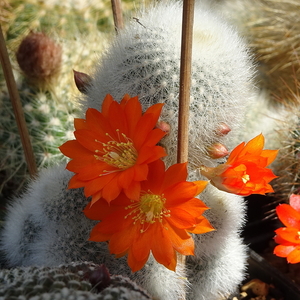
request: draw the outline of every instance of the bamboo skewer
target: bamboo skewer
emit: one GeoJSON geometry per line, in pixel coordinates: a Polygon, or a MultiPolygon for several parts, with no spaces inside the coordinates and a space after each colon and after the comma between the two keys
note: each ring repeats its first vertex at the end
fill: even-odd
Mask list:
{"type": "Polygon", "coordinates": [[[116,32],[118,33],[118,31],[124,27],[122,11],[121,6],[121,0],[111,0],[113,15],[115,27],[116,32]]]}
{"type": "Polygon", "coordinates": [[[189,112],[190,97],[191,75],[192,53],[193,28],[194,18],[194,0],[183,0],[182,35],[181,54],[180,77],[179,102],[178,132],[178,139],[177,158],[177,162],[179,163],[188,162],[188,154],[189,112]]]}
{"type": "MultiPolygon", "coordinates": [[[[192,54],[193,29],[194,17],[194,0],[184,0],[183,3],[182,31],[181,50],[180,78],[179,93],[179,104],[178,127],[177,161],[179,163],[183,163],[188,161],[189,125],[189,110],[190,98],[191,76],[192,54]]],[[[184,267],[185,263],[185,255],[179,255],[178,260],[184,267]]],[[[185,294],[180,300],[185,300],[185,294]]]]}
{"type": "Polygon", "coordinates": [[[5,44],[4,36],[3,35],[1,25],[0,28],[0,59],[2,67],[8,90],[12,104],[15,117],[24,151],[25,158],[30,175],[33,176],[37,173],[37,169],[36,164],[27,126],[24,115],[21,102],[13,74],[12,69],[7,50],[5,44]]]}

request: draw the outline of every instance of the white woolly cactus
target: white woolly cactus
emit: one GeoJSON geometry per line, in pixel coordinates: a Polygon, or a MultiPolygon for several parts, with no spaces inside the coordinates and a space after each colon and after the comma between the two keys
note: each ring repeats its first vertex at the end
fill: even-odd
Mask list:
{"type": "MultiPolygon", "coordinates": [[[[185,292],[187,299],[219,300],[228,295],[234,290],[243,278],[246,256],[246,248],[242,244],[239,234],[244,220],[244,203],[242,197],[222,192],[211,186],[207,188],[199,197],[212,209],[206,215],[217,231],[195,237],[196,246],[195,257],[188,257],[185,268],[179,263],[174,273],[156,262],[152,256],[142,269],[132,274],[124,258],[116,259],[109,254],[107,244],[87,241],[89,233],[96,222],[85,218],[82,212],[89,200],[84,197],[82,189],[67,190],[67,185],[72,174],[65,170],[63,165],[46,170],[29,186],[28,191],[12,203],[9,208],[2,235],[2,250],[9,266],[19,266],[42,265],[53,266],[74,261],[83,260],[106,264],[112,274],[120,274],[128,276],[147,290],[157,299],[169,300],[180,299],[185,292]]],[[[166,164],[170,166],[176,162],[180,51],[182,6],[179,2],[158,5],[143,13],[122,32],[117,37],[102,59],[82,101],[84,108],[100,108],[105,95],[109,93],[116,99],[121,99],[126,93],[132,96],[138,95],[144,110],[155,103],[161,102],[165,104],[160,119],[170,125],[170,133],[160,142],[167,150],[166,164]]],[[[219,160],[210,158],[209,148],[217,143],[226,145],[229,149],[235,145],[247,106],[252,97],[251,80],[253,71],[246,47],[235,31],[209,9],[199,4],[196,8],[195,15],[191,101],[190,108],[189,153],[190,179],[199,180],[197,169],[200,165],[215,166],[219,160]]]]}
{"type": "Polygon", "coordinates": [[[143,269],[133,274],[127,264],[125,257],[118,259],[109,254],[107,243],[97,243],[88,241],[90,229],[95,225],[95,221],[89,220],[83,215],[82,211],[89,201],[83,194],[82,189],[66,190],[67,184],[72,174],[62,166],[51,168],[42,172],[37,180],[33,182],[26,193],[17,199],[9,206],[1,241],[1,248],[5,256],[7,266],[29,266],[33,265],[44,266],[54,266],[75,261],[91,261],[99,264],[104,263],[112,274],[119,274],[128,276],[142,286],[159,299],[178,299],[183,292],[181,287],[187,282],[184,278],[183,268],[179,265],[176,273],[167,269],[151,258],[143,269]]]}
{"type": "MultiPolygon", "coordinates": [[[[160,102],[165,103],[161,119],[171,125],[171,132],[162,143],[168,151],[167,166],[175,162],[178,110],[179,76],[181,41],[181,24],[182,12],[180,3],[160,4],[149,11],[137,14],[138,20],[134,20],[117,37],[100,62],[87,97],[83,102],[86,108],[91,107],[99,109],[102,101],[108,92],[116,99],[121,99],[125,93],[138,96],[145,109],[154,103],[160,102]]],[[[207,148],[217,142],[225,142],[230,148],[230,139],[235,133],[235,129],[239,128],[248,104],[251,100],[251,80],[253,73],[247,50],[243,42],[234,30],[223,21],[221,17],[201,5],[197,5],[195,13],[191,98],[190,108],[189,163],[193,168],[197,167],[207,159],[207,148]],[[221,123],[227,124],[232,131],[226,140],[218,131],[221,123]]]]}

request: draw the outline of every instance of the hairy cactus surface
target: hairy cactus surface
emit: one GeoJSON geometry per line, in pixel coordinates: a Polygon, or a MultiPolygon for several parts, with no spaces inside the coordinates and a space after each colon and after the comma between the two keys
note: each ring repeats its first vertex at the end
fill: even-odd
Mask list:
{"type": "MultiPolygon", "coordinates": [[[[152,255],[142,270],[132,274],[124,257],[117,259],[109,254],[107,243],[97,243],[88,241],[89,233],[96,222],[85,218],[82,212],[89,200],[84,197],[82,189],[67,190],[67,185],[72,174],[64,169],[63,165],[43,171],[29,186],[26,192],[12,202],[9,206],[2,236],[1,247],[8,266],[56,266],[74,261],[88,261],[105,264],[112,274],[119,274],[130,277],[157,299],[166,300],[180,299],[185,293],[189,300],[201,299],[210,300],[219,300],[233,291],[243,278],[245,265],[246,249],[239,236],[244,217],[244,203],[242,197],[222,192],[211,186],[200,197],[211,209],[206,215],[217,231],[213,233],[209,233],[200,237],[195,236],[196,252],[194,257],[188,257],[185,267],[179,262],[175,273],[156,263],[152,255]]],[[[140,12],[127,28],[120,32],[101,59],[94,75],[81,100],[84,110],[89,107],[99,109],[106,94],[110,93],[116,99],[121,99],[126,93],[132,96],[138,95],[144,110],[154,103],[164,103],[161,121],[168,126],[168,135],[160,142],[167,150],[166,164],[169,166],[176,162],[180,51],[182,6],[181,2],[159,3],[148,11],[140,12]]],[[[215,144],[223,144],[229,149],[236,145],[236,139],[239,135],[247,108],[253,96],[251,82],[253,71],[249,54],[243,42],[232,27],[205,5],[199,3],[196,7],[196,14],[194,30],[193,62],[189,133],[189,176],[191,180],[199,180],[200,176],[197,170],[200,165],[215,166],[222,159],[213,159],[209,150],[215,144]]]]}
{"type": "MultiPolygon", "coordinates": [[[[101,54],[103,48],[114,29],[111,0],[99,1],[19,1],[13,0],[0,2],[1,9],[0,21],[6,40],[6,44],[17,82],[27,124],[30,134],[37,165],[40,168],[63,161],[63,157],[57,148],[67,139],[71,137],[70,133],[73,129],[73,122],[74,116],[79,110],[77,98],[78,92],[74,84],[73,69],[89,73],[91,72],[95,61],[101,54]],[[27,43],[25,48],[20,46],[27,36],[27,43]],[[31,45],[28,41],[28,36],[31,37],[31,45]]],[[[28,179],[26,164],[19,135],[1,67],[0,70],[0,140],[0,197],[2,201],[22,188],[28,179]]],[[[121,3],[125,17],[140,5],[140,1],[133,2],[126,0],[121,3]]]]}
{"type": "Polygon", "coordinates": [[[90,229],[97,223],[86,218],[82,211],[89,201],[84,195],[82,189],[67,190],[67,185],[72,173],[64,169],[64,165],[50,168],[41,172],[39,178],[30,185],[28,191],[22,196],[14,200],[8,210],[1,241],[1,248],[5,256],[7,266],[29,266],[33,265],[44,266],[52,266],[79,261],[91,261],[100,264],[104,263],[112,274],[119,274],[128,276],[160,299],[178,299],[182,292],[183,271],[179,265],[176,274],[159,264],[151,257],[146,266],[140,271],[132,274],[126,262],[126,257],[117,259],[109,253],[107,243],[97,243],[88,241],[90,229]]]}
{"type": "MultiPolygon", "coordinates": [[[[117,37],[100,62],[87,96],[82,102],[86,108],[91,107],[99,109],[102,101],[108,92],[116,99],[121,99],[126,92],[132,96],[138,95],[145,109],[154,103],[161,102],[165,104],[161,117],[162,120],[170,124],[171,129],[169,135],[161,142],[168,152],[167,165],[175,163],[178,112],[179,78],[181,39],[181,24],[182,12],[180,3],[160,4],[149,11],[138,14],[138,20],[134,20],[117,37]]],[[[192,80],[189,124],[190,128],[189,141],[189,165],[196,168],[207,159],[211,163],[207,154],[207,148],[217,142],[225,143],[230,147],[230,141],[241,124],[246,109],[252,95],[250,82],[253,74],[248,52],[243,42],[234,30],[219,15],[202,5],[197,5],[195,12],[194,37],[192,61],[192,80]],[[218,131],[219,126],[224,123],[232,129],[227,137],[220,135],[218,131]]]]}

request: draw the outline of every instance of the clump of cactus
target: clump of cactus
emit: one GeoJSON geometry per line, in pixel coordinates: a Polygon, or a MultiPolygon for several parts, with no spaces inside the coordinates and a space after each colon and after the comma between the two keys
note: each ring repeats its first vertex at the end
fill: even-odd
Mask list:
{"type": "MultiPolygon", "coordinates": [[[[9,206],[2,236],[2,246],[8,266],[19,266],[42,265],[53,266],[74,261],[83,260],[106,264],[112,274],[128,276],[148,291],[154,298],[168,300],[178,299],[184,295],[190,300],[199,299],[212,300],[221,299],[232,292],[243,279],[246,262],[246,249],[239,235],[244,219],[244,203],[242,197],[223,192],[210,185],[200,197],[211,209],[206,216],[217,230],[207,236],[195,237],[196,249],[195,257],[187,259],[186,266],[179,262],[175,273],[158,264],[152,256],[142,270],[132,274],[124,258],[117,259],[110,255],[106,243],[94,243],[86,240],[95,222],[84,218],[82,210],[90,200],[85,198],[81,189],[67,190],[67,184],[72,174],[64,170],[64,163],[59,167],[53,167],[43,172],[29,187],[26,193],[18,198],[9,206]]],[[[82,115],[87,107],[99,109],[106,94],[110,93],[116,99],[120,99],[127,93],[133,96],[138,95],[144,110],[156,102],[164,103],[164,109],[160,120],[170,127],[169,133],[161,142],[168,154],[165,163],[169,166],[176,162],[177,129],[181,27],[181,2],[159,3],[148,11],[142,11],[114,40],[99,63],[80,102],[83,107],[82,115]]],[[[210,9],[199,4],[196,8],[195,14],[202,17],[195,18],[194,32],[193,61],[189,137],[189,180],[199,180],[198,168],[203,164],[214,167],[223,160],[212,158],[211,147],[222,144],[229,149],[233,148],[240,133],[246,111],[253,98],[251,79],[254,75],[250,56],[243,41],[232,27],[210,9]]]]}
{"type": "Polygon", "coordinates": [[[294,1],[260,0],[252,1],[227,0],[219,2],[220,9],[224,14],[228,15],[229,19],[234,23],[247,38],[255,56],[259,64],[259,84],[268,89],[270,94],[276,97],[272,99],[278,100],[282,99],[284,104],[287,100],[292,101],[296,100],[291,97],[288,99],[284,96],[291,91],[296,94],[299,87],[294,81],[295,76],[299,82],[300,70],[299,60],[300,50],[300,39],[299,37],[300,25],[298,21],[298,13],[300,6],[300,2],[294,1]]]}
{"type": "Polygon", "coordinates": [[[126,277],[116,275],[110,276],[107,269],[102,264],[101,266],[90,262],[76,262],[68,264],[62,265],[55,267],[21,267],[10,269],[2,269],[0,272],[0,296],[4,299],[19,299],[19,297],[30,297],[39,300],[52,298],[59,299],[79,299],[102,300],[106,299],[117,300],[121,299],[140,300],[151,299],[147,292],[126,277]]]}
{"type": "Polygon", "coordinates": [[[255,126],[245,126],[252,128],[256,127],[256,131],[264,132],[267,138],[275,147],[280,149],[278,158],[273,167],[274,172],[280,177],[274,181],[275,196],[277,202],[288,201],[290,193],[299,193],[299,160],[298,156],[299,128],[299,111],[300,53],[300,41],[299,36],[300,28],[298,18],[299,3],[295,1],[284,2],[273,0],[260,0],[251,2],[247,1],[228,0],[220,2],[217,6],[239,29],[246,37],[258,63],[257,84],[261,90],[254,106],[249,112],[248,123],[250,122],[255,126]]]}
{"type": "MultiPolygon", "coordinates": [[[[152,9],[149,14],[141,13],[138,22],[134,21],[120,33],[101,60],[94,75],[95,79],[88,90],[88,95],[82,102],[84,106],[99,109],[102,101],[107,93],[111,94],[115,99],[121,99],[126,92],[132,95],[138,95],[144,109],[155,103],[165,103],[161,118],[169,124],[171,128],[167,138],[161,143],[168,151],[167,165],[175,164],[178,110],[180,52],[181,15],[178,5],[171,3],[168,7],[169,13],[165,13],[160,7],[152,9]]],[[[243,42],[233,28],[223,22],[221,16],[212,14],[210,10],[203,11],[200,4],[194,13],[202,18],[195,18],[192,66],[192,81],[189,124],[190,128],[189,164],[194,170],[206,161],[210,164],[216,164],[217,160],[211,160],[208,149],[215,143],[225,143],[229,148],[236,144],[234,136],[241,125],[246,110],[252,99],[253,94],[251,82],[253,71],[250,56],[243,42]],[[222,134],[220,129],[224,123],[232,130],[228,134],[222,134]]]]}
{"type": "MultiPolygon", "coordinates": [[[[5,12],[0,20],[3,28],[7,46],[16,79],[23,108],[32,143],[37,165],[39,169],[65,160],[58,148],[65,140],[72,137],[74,116],[79,112],[77,97],[79,93],[74,84],[73,69],[90,73],[95,59],[101,55],[102,48],[113,31],[113,20],[110,0],[105,1],[91,1],[90,5],[72,2],[50,1],[27,1],[23,3],[19,1],[11,1],[5,5],[5,12]]],[[[0,96],[0,196],[2,200],[19,191],[29,179],[24,155],[17,127],[1,68],[0,73],[0,84],[2,92],[0,96]]],[[[123,1],[124,12],[129,12],[135,6],[129,1],[123,1]]]]}

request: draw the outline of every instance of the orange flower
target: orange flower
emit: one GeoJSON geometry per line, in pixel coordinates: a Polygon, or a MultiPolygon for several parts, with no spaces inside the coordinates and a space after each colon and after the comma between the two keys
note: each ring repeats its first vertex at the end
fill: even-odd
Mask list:
{"type": "Polygon", "coordinates": [[[264,136],[261,134],[251,140],[246,145],[244,142],[237,146],[231,153],[226,163],[213,168],[202,166],[200,167],[201,174],[210,179],[212,184],[221,190],[239,195],[246,196],[253,194],[263,194],[273,192],[273,187],[268,183],[276,177],[270,169],[266,168],[269,164],[273,162],[279,150],[263,150],[264,144],[264,136]]]}
{"type": "Polygon", "coordinates": [[[86,119],[75,119],[74,123],[76,131],[74,133],[76,140],[67,141],[60,148],[61,152],[72,159],[67,165],[67,169],[76,173],[71,179],[69,183],[69,188],[75,188],[84,187],[85,197],[92,196],[92,204],[102,197],[109,202],[117,197],[120,193],[123,190],[128,197],[132,199],[138,199],[140,192],[140,182],[146,180],[148,172],[148,164],[166,155],[165,150],[161,147],[156,145],[165,134],[162,130],[154,128],[158,120],[163,104],[156,104],[148,108],[146,112],[142,115],[142,109],[137,97],[131,98],[126,94],[121,102],[114,101],[111,95],[107,95],[104,100],[102,106],[102,113],[95,109],[89,108],[86,113],[86,119]]]}
{"type": "Polygon", "coordinates": [[[157,160],[149,165],[148,180],[141,183],[141,193],[138,201],[131,200],[123,193],[108,204],[105,200],[101,199],[92,205],[88,204],[84,211],[87,217],[94,220],[102,220],[91,230],[90,240],[98,242],[109,241],[110,252],[118,257],[128,254],[128,264],[133,272],[140,270],[147,261],[151,251],[155,259],[169,269],[174,271],[177,263],[176,252],[185,255],[194,255],[194,242],[190,233],[200,234],[214,230],[208,220],[201,215],[207,208],[203,202],[195,197],[206,187],[207,181],[186,182],[187,170],[186,163],[173,165],[166,172],[163,161],[157,160]]]}
{"type": "Polygon", "coordinates": [[[281,227],[275,231],[276,235],[274,239],[278,245],[274,249],[274,254],[280,257],[286,257],[289,263],[300,263],[300,195],[296,195],[292,194],[290,197],[290,204],[282,204],[276,207],[276,212],[280,221],[287,227],[281,227]]]}

